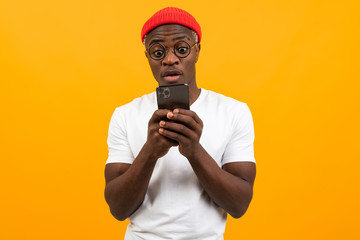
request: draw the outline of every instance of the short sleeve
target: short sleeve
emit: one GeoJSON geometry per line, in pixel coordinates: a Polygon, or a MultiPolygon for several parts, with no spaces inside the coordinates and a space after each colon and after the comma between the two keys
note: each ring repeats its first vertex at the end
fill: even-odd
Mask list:
{"type": "Polygon", "coordinates": [[[124,110],[120,107],[115,110],[110,121],[107,140],[108,148],[108,158],[105,164],[112,163],[127,163],[132,164],[134,157],[130,148],[127,136],[126,127],[126,122],[124,116],[124,110]]]}
{"type": "Polygon", "coordinates": [[[231,162],[255,162],[254,151],[254,139],[255,137],[254,132],[254,128],[252,116],[250,110],[246,104],[243,102],[235,113],[235,118],[233,122],[233,129],[234,127],[233,133],[226,147],[221,164],[224,165],[231,162]]]}

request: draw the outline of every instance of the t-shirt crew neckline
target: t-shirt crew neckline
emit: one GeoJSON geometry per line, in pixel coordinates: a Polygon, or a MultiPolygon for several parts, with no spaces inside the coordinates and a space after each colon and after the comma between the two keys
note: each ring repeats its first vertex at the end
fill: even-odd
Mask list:
{"type": "Polygon", "coordinates": [[[193,104],[190,105],[190,110],[196,109],[198,105],[202,102],[206,94],[206,90],[202,88],[200,88],[200,94],[193,104]]]}

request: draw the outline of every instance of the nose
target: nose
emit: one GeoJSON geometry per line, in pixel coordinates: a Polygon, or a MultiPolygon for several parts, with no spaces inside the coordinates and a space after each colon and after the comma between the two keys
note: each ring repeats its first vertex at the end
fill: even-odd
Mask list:
{"type": "Polygon", "coordinates": [[[169,49],[166,54],[162,62],[163,65],[171,65],[178,64],[180,60],[179,59],[174,53],[172,50],[173,49],[169,49]]]}

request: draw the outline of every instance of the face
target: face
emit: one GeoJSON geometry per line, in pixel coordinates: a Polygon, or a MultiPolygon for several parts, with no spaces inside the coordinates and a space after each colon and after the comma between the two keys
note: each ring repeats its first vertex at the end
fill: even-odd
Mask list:
{"type": "MultiPolygon", "coordinates": [[[[148,52],[146,53],[153,75],[160,86],[164,85],[179,84],[188,84],[190,88],[196,87],[195,74],[195,63],[197,62],[199,55],[199,45],[194,46],[195,40],[190,29],[178,24],[169,24],[167,25],[163,25],[156,28],[149,33],[146,38],[145,46],[147,50],[155,43],[160,43],[167,49],[165,57],[158,61],[151,58],[148,52]],[[177,56],[173,51],[174,47],[180,41],[184,41],[188,43],[190,47],[190,54],[186,57],[183,58],[177,56]]],[[[180,52],[185,49],[177,48],[180,52]]]]}

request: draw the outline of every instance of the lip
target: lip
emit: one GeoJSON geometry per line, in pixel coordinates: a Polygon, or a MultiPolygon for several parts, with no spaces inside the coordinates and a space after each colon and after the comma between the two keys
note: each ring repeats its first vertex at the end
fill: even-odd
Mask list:
{"type": "Polygon", "coordinates": [[[165,76],[164,79],[165,79],[167,83],[171,84],[172,83],[176,83],[179,79],[181,75],[174,75],[170,76],[165,76]]]}
{"type": "Polygon", "coordinates": [[[176,75],[182,75],[182,72],[178,70],[174,69],[172,70],[168,70],[164,72],[163,72],[161,76],[164,77],[176,75]]]}
{"type": "Polygon", "coordinates": [[[162,78],[166,80],[166,82],[170,83],[174,83],[178,81],[177,80],[181,77],[182,73],[181,71],[174,69],[170,70],[168,70],[162,73],[162,78]]]}

